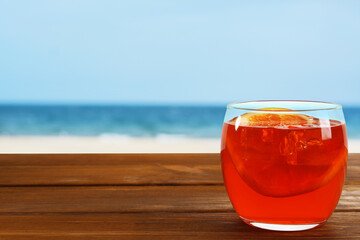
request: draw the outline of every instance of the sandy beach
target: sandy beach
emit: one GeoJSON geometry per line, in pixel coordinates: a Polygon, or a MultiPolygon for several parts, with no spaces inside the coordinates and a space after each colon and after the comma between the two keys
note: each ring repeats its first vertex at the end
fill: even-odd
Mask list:
{"type": "MultiPolygon", "coordinates": [[[[146,138],[134,138],[117,136],[95,137],[56,136],[2,136],[0,139],[0,153],[187,153],[215,153],[220,151],[220,139],[214,138],[210,139],[206,138],[174,138],[168,137],[146,138]]],[[[349,139],[349,152],[360,152],[360,139],[349,139]]]]}

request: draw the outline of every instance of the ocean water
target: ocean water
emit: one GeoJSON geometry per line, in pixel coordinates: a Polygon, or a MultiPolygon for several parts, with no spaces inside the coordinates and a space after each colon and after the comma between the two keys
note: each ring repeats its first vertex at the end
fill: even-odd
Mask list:
{"type": "MultiPolygon", "coordinates": [[[[12,136],[21,135],[60,135],[122,137],[184,137],[217,138],[221,136],[221,130],[226,109],[225,107],[211,106],[115,106],[111,105],[107,106],[76,106],[72,105],[64,106],[55,105],[51,106],[39,105],[0,105],[0,135],[12,136]]],[[[348,133],[349,138],[360,138],[360,107],[344,107],[344,112],[346,120],[348,133]]]]}

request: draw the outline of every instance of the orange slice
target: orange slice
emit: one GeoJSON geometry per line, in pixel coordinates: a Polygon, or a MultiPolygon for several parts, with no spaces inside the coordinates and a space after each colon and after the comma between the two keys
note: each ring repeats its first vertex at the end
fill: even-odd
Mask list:
{"type": "Polygon", "coordinates": [[[240,116],[235,120],[237,125],[246,126],[276,126],[299,125],[303,125],[311,122],[312,118],[306,115],[302,114],[292,113],[287,113],[293,110],[289,109],[283,108],[261,108],[257,110],[272,111],[278,111],[275,113],[268,113],[270,112],[264,113],[252,112],[246,113],[240,116]],[[278,113],[283,111],[285,113],[278,113]]]}

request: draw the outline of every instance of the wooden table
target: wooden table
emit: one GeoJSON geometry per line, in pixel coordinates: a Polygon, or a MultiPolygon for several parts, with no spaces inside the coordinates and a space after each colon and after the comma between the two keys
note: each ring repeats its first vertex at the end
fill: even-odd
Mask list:
{"type": "Polygon", "coordinates": [[[0,154],[0,239],[158,239],[360,239],[360,154],[349,154],[347,181],[342,196],[337,208],[327,224],[316,229],[300,232],[274,232],[256,229],[247,225],[240,220],[230,204],[223,185],[218,154],[0,154]]]}

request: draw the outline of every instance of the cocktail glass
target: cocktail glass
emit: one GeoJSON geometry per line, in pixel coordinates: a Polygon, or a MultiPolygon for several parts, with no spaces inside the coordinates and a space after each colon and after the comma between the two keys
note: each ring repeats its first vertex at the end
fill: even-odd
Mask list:
{"type": "Polygon", "coordinates": [[[228,105],[222,132],[221,157],[223,175],[226,188],[233,207],[244,222],[255,227],[272,230],[289,231],[294,231],[310,229],[325,223],[334,210],[340,197],[345,177],[348,151],[346,129],[342,107],[337,104],[321,102],[299,101],[251,101],[230,104],[228,105]]]}

